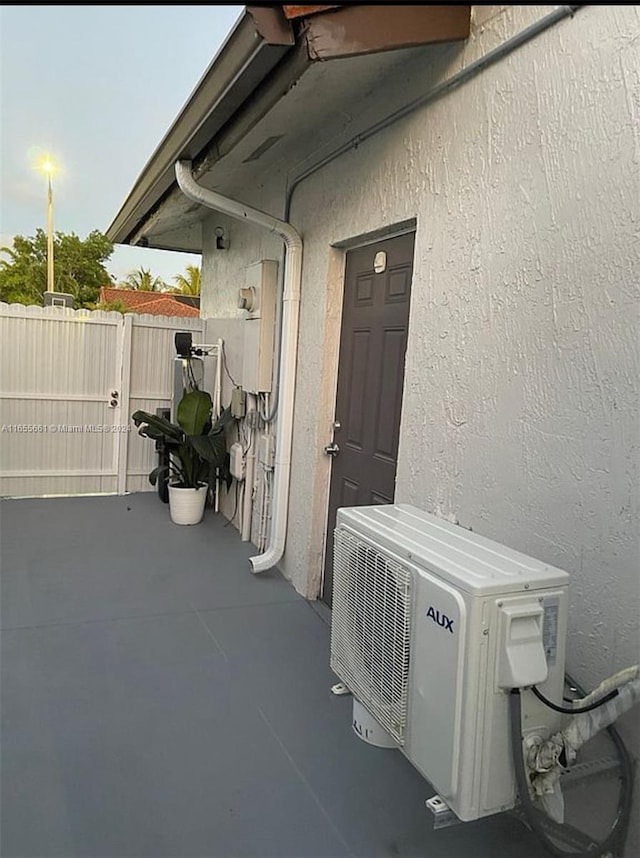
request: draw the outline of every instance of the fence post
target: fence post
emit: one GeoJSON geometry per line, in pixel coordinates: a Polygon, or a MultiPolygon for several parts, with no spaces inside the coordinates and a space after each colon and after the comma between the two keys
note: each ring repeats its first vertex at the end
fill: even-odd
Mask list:
{"type": "MultiPolygon", "coordinates": [[[[117,356],[116,379],[119,386],[119,404],[120,426],[130,426],[130,391],[131,369],[131,355],[133,316],[129,314],[124,314],[119,327],[119,340],[117,356]]],[[[115,446],[115,463],[117,474],[117,494],[123,496],[126,492],[129,431],[116,431],[115,446]]]]}

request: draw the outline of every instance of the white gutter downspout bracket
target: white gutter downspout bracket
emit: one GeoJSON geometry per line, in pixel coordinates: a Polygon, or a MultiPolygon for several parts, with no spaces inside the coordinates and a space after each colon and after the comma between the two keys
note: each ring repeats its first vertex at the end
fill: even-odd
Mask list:
{"type": "Polygon", "coordinates": [[[276,440],[273,498],[273,510],[269,542],[263,554],[249,558],[252,573],[259,573],[274,567],[282,558],[285,549],[288,514],[292,442],[299,313],[302,267],[302,239],[298,233],[289,223],[200,186],[193,178],[190,161],[178,161],[175,165],[177,183],[184,195],[194,202],[244,222],[248,222],[281,236],[286,247],[282,304],[282,331],[278,386],[279,401],[276,440]]]}

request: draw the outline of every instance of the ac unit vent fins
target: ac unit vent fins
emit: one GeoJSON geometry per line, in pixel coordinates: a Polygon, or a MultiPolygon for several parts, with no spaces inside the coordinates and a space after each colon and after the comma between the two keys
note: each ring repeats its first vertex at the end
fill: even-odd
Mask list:
{"type": "Polygon", "coordinates": [[[334,568],[331,645],[331,667],[353,694],[388,732],[402,745],[406,730],[410,650],[412,579],[410,570],[384,556],[373,546],[362,541],[343,528],[336,528],[334,540],[334,568]]]}

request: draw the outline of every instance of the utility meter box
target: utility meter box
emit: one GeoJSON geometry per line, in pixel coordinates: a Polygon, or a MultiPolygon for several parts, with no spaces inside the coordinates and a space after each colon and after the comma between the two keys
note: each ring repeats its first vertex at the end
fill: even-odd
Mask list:
{"type": "Polygon", "coordinates": [[[244,357],[242,381],[243,388],[250,393],[270,392],[272,388],[273,355],[278,266],[276,260],[263,260],[246,268],[245,287],[239,290],[238,307],[247,312],[244,324],[244,357]]]}

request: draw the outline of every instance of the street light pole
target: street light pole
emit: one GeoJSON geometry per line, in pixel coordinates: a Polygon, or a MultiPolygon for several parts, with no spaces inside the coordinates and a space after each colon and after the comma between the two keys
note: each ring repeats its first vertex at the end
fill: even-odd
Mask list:
{"type": "Polygon", "coordinates": [[[53,233],[53,199],[51,175],[51,166],[47,167],[48,185],[47,227],[47,289],[50,293],[55,291],[54,280],[54,256],[53,233]]]}
{"type": "Polygon", "coordinates": [[[52,175],[55,169],[54,161],[47,155],[39,162],[38,166],[47,176],[47,292],[55,292],[54,275],[54,253],[53,230],[53,204],[52,175]]]}

